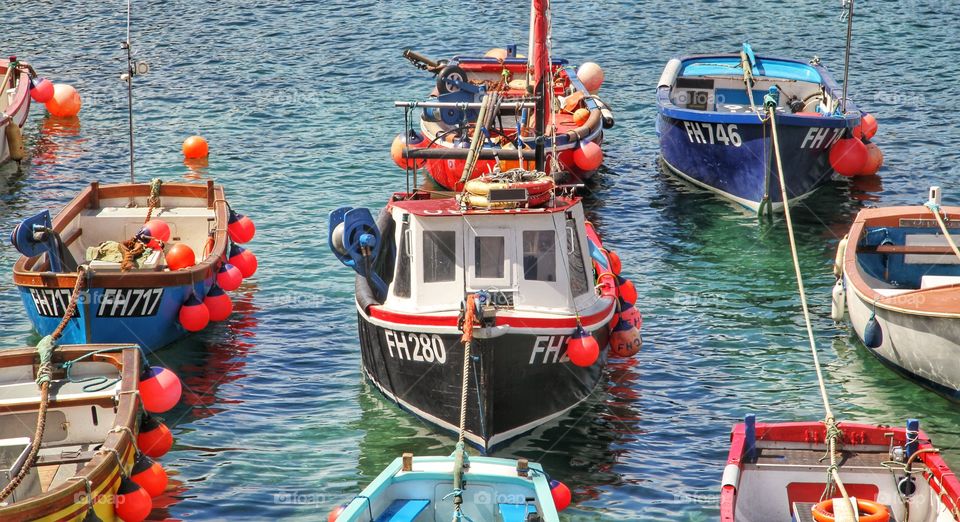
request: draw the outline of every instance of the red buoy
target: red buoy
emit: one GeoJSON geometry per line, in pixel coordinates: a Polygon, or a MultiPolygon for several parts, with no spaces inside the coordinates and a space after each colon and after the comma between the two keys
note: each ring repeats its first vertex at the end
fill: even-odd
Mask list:
{"type": "Polygon", "coordinates": [[[566,354],[572,363],[581,367],[588,367],[593,365],[597,360],[599,356],[599,345],[592,335],[584,330],[579,324],[576,329],[567,342],[567,350],[566,354]]]}
{"type": "Polygon", "coordinates": [[[634,355],[639,352],[642,346],[642,340],[639,331],[630,323],[621,318],[611,333],[609,342],[610,346],[610,353],[618,357],[629,357],[634,355]]]}
{"type": "Polygon", "coordinates": [[[425,138],[419,133],[411,129],[408,133],[400,133],[394,139],[391,145],[391,157],[396,165],[402,169],[413,169],[417,160],[404,158],[403,153],[406,148],[412,149],[423,148],[426,144],[425,138]]]}
{"type": "Polygon", "coordinates": [[[867,158],[867,151],[866,147],[860,139],[854,138],[846,138],[838,140],[831,148],[829,155],[830,164],[835,171],[842,176],[851,177],[857,175],[863,171],[867,158]]]}
{"type": "Polygon", "coordinates": [[[32,100],[38,103],[45,104],[53,98],[54,94],[54,85],[50,80],[38,77],[31,80],[31,87],[30,92],[32,100]]]}
{"type": "Polygon", "coordinates": [[[162,248],[161,242],[165,243],[170,240],[171,232],[168,224],[164,221],[160,219],[152,219],[143,225],[139,231],[138,236],[148,236],[151,238],[147,244],[148,247],[158,250],[162,248]]]}
{"type": "Polygon", "coordinates": [[[631,304],[635,304],[638,298],[637,292],[635,286],[632,281],[617,275],[618,287],[618,294],[621,299],[631,304]]]}
{"type": "Polygon", "coordinates": [[[861,118],[861,123],[855,127],[853,132],[854,136],[862,139],[869,140],[875,136],[878,130],[878,123],[875,117],[868,113],[864,113],[861,118]]]}
{"type": "Polygon", "coordinates": [[[171,448],[173,444],[173,437],[171,432],[165,424],[149,414],[145,414],[141,420],[139,432],[137,436],[137,448],[146,455],[153,458],[159,458],[166,454],[171,448]]]}
{"type": "Polygon", "coordinates": [[[170,410],[179,402],[182,392],[182,385],[178,376],[166,367],[152,366],[145,369],[140,377],[139,390],[141,400],[145,410],[151,413],[162,413],[170,410]]]}
{"type": "Polygon", "coordinates": [[[236,290],[242,282],[243,278],[242,274],[238,268],[229,263],[223,263],[218,270],[217,277],[217,283],[223,290],[230,291],[236,290]]]}
{"type": "Polygon", "coordinates": [[[867,160],[860,175],[869,176],[877,174],[883,164],[884,158],[882,151],[875,143],[871,142],[866,144],[867,150],[867,160]]]}
{"type": "Polygon", "coordinates": [[[611,250],[607,250],[607,256],[609,260],[610,267],[610,271],[615,275],[620,275],[622,269],[621,260],[618,254],[611,250]]]}
{"type": "Polygon", "coordinates": [[[120,518],[125,522],[139,522],[145,519],[150,513],[152,509],[152,500],[148,492],[135,482],[126,477],[121,477],[121,481],[114,500],[114,507],[115,515],[120,518]]]}
{"type": "Polygon", "coordinates": [[[256,272],[258,265],[257,259],[253,253],[233,243],[229,253],[228,261],[239,269],[244,279],[251,276],[256,272]]]}
{"type": "Polygon", "coordinates": [[[562,511],[570,505],[572,498],[572,494],[569,488],[561,482],[556,480],[551,480],[549,484],[552,498],[557,511],[562,511]]]}
{"type": "Polygon", "coordinates": [[[198,299],[195,295],[191,294],[187,301],[181,306],[178,316],[180,324],[188,331],[193,332],[200,331],[208,325],[210,319],[210,315],[209,311],[204,303],[198,299]]]}
{"type": "Polygon", "coordinates": [[[580,146],[574,149],[573,158],[575,166],[585,172],[591,172],[596,170],[603,164],[603,153],[601,147],[597,144],[593,142],[583,141],[580,146]]]}
{"type": "Polygon", "coordinates": [[[639,331],[642,327],[642,316],[638,309],[633,304],[620,299],[620,308],[619,317],[633,326],[639,331]]]}
{"type": "Polygon", "coordinates": [[[231,239],[235,243],[246,243],[253,239],[256,229],[252,220],[248,216],[234,212],[231,208],[228,223],[228,233],[231,239]]]}
{"type": "Polygon", "coordinates": [[[165,492],[168,482],[168,477],[162,466],[154,461],[147,455],[141,453],[137,456],[129,478],[143,488],[152,497],[156,497],[165,492]]]}
{"type": "Polygon", "coordinates": [[[185,268],[193,267],[196,263],[196,256],[193,250],[187,245],[183,243],[175,243],[169,247],[165,254],[165,258],[167,266],[171,271],[176,271],[185,268]]]}
{"type": "Polygon", "coordinates": [[[207,308],[209,312],[209,320],[217,322],[225,320],[229,317],[233,310],[233,305],[230,297],[215,283],[211,287],[204,299],[203,303],[207,308]]]}

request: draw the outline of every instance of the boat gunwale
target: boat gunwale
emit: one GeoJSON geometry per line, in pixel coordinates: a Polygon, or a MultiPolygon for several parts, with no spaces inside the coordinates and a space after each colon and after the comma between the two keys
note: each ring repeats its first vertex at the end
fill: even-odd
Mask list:
{"type": "MultiPolygon", "coordinates": [[[[121,376],[120,387],[115,405],[116,413],[112,429],[107,433],[100,451],[75,474],[90,481],[94,505],[108,500],[112,506],[112,496],[122,471],[118,469],[118,461],[112,453],[121,456],[125,468],[131,467],[135,449],[133,438],[138,431],[137,420],[140,401],[137,391],[138,387],[141,360],[139,349],[135,345],[123,344],[59,345],[53,352],[53,363],[59,363],[100,350],[115,348],[121,353],[99,353],[90,356],[88,360],[95,362],[107,362],[118,368],[121,376]]],[[[71,519],[88,511],[89,505],[85,499],[87,491],[85,480],[68,480],[53,489],[36,496],[0,508],[0,517],[18,517],[22,519],[34,519],[55,515],[61,519],[71,519]]],[[[34,347],[0,351],[0,367],[31,364],[39,365],[39,356],[34,347]]],[[[51,398],[51,406],[56,406],[57,402],[51,398]]]]}
{"type": "MultiPolygon", "coordinates": [[[[206,258],[191,267],[176,271],[88,272],[86,284],[87,288],[128,288],[169,287],[195,284],[213,275],[220,258],[225,254],[228,242],[227,227],[228,210],[223,188],[209,179],[205,185],[175,182],[161,184],[161,197],[186,197],[206,200],[208,208],[215,211],[216,226],[214,230],[214,245],[206,258]]],[[[102,185],[92,181],[53,218],[53,229],[59,233],[85,210],[99,207],[99,200],[149,196],[150,185],[146,183],[102,185]]],[[[14,265],[13,283],[19,287],[74,288],[77,273],[36,272],[32,269],[41,256],[28,257],[21,255],[14,265]]]]}
{"type": "MultiPolygon", "coordinates": [[[[2,111],[11,118],[10,123],[20,126],[25,122],[30,103],[30,78],[28,70],[24,69],[20,69],[20,73],[17,82],[17,94],[13,101],[2,111]],[[16,121],[22,110],[23,112],[23,121],[16,121]]],[[[9,67],[9,60],[3,57],[0,61],[0,69],[5,74],[9,67]]],[[[20,61],[21,64],[27,64],[23,61],[20,61]]],[[[5,126],[0,122],[0,127],[5,126]]]]}
{"type": "MultiPolygon", "coordinates": [[[[927,317],[946,318],[960,318],[960,309],[955,305],[951,307],[944,299],[937,299],[955,293],[959,285],[941,286],[923,289],[910,290],[896,295],[886,296],[878,292],[869,285],[863,275],[858,259],[858,246],[868,226],[882,226],[890,228],[900,228],[900,219],[933,219],[930,209],[924,206],[896,206],[891,207],[863,209],[858,213],[849,231],[847,247],[844,253],[843,272],[857,296],[879,308],[893,312],[927,317]]],[[[960,219],[960,207],[945,207],[941,208],[947,215],[948,219],[960,219]]]]}

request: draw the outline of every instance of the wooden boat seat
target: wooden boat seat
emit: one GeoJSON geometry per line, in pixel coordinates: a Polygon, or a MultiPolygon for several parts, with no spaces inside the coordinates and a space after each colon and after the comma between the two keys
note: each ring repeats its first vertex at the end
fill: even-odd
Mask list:
{"type": "Polygon", "coordinates": [[[946,245],[871,245],[867,246],[857,246],[857,254],[908,254],[931,255],[953,255],[952,249],[946,245]]]}
{"type": "Polygon", "coordinates": [[[426,507],[430,504],[430,500],[418,499],[398,499],[393,501],[381,515],[376,520],[376,522],[413,522],[426,507]]]}
{"type": "Polygon", "coordinates": [[[921,278],[921,289],[935,288],[939,287],[956,285],[960,284],[960,276],[927,275],[923,275],[921,278]]]}
{"type": "Polygon", "coordinates": [[[536,509],[534,505],[530,504],[513,504],[499,503],[498,508],[503,522],[526,522],[528,519],[528,515],[536,515],[536,509]]]}

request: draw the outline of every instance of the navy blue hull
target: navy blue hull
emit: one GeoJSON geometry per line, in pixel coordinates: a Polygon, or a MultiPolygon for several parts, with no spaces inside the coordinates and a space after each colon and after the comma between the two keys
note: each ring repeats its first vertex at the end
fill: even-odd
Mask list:
{"type": "MultiPolygon", "coordinates": [[[[768,124],[756,123],[727,123],[723,121],[702,122],[674,118],[661,113],[657,122],[662,157],[669,168],[696,184],[713,191],[756,211],[766,196],[776,209],[782,203],[782,199],[768,124]]],[[[779,123],[778,129],[787,193],[790,200],[805,197],[831,178],[832,171],[828,158],[830,146],[842,136],[843,127],[822,127],[779,123]]]]}

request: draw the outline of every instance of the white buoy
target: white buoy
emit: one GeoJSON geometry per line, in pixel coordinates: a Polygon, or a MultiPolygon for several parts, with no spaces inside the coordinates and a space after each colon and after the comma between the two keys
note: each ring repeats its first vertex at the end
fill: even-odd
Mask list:
{"type": "Polygon", "coordinates": [[[839,323],[843,320],[845,312],[845,293],[842,279],[837,279],[832,291],[832,301],[831,316],[834,321],[839,323]]]}

